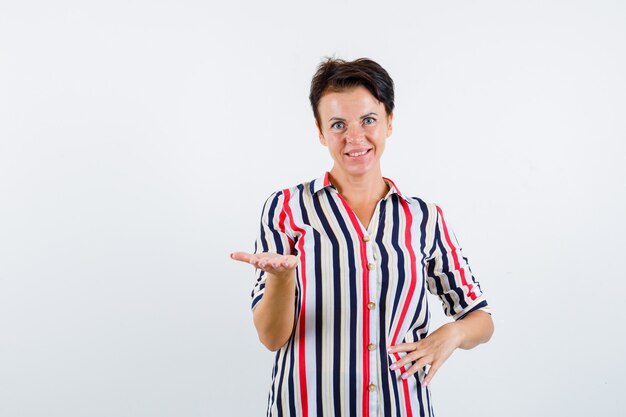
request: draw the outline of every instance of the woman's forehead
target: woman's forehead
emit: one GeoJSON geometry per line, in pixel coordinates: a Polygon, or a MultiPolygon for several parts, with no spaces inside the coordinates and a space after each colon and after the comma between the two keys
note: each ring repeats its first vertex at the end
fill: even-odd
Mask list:
{"type": "Polygon", "coordinates": [[[379,113],[384,111],[384,105],[375,98],[365,87],[358,86],[349,89],[338,91],[331,91],[323,95],[318,106],[320,114],[335,113],[344,113],[348,115],[356,114],[359,115],[371,112],[379,113]]]}

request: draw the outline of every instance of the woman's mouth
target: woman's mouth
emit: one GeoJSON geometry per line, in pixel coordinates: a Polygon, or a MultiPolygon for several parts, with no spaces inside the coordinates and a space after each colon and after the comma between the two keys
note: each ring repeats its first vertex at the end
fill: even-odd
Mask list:
{"type": "Polygon", "coordinates": [[[349,156],[352,157],[357,157],[362,156],[369,152],[372,149],[368,149],[366,150],[353,152],[349,152],[345,154],[349,156]]]}

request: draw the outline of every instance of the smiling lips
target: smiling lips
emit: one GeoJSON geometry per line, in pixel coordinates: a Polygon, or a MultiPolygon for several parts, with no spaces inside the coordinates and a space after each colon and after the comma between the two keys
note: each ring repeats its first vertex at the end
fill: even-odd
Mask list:
{"type": "Polygon", "coordinates": [[[358,157],[366,154],[370,149],[365,149],[367,150],[351,152],[346,153],[348,156],[353,157],[358,157]]]}

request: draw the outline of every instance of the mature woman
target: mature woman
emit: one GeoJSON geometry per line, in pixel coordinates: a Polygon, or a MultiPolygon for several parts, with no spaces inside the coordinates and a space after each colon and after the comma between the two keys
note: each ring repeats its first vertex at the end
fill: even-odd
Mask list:
{"type": "Polygon", "coordinates": [[[320,142],[327,147],[334,162],[332,169],[317,179],[273,193],[265,203],[254,254],[239,252],[231,254],[232,259],[249,263],[257,268],[257,281],[252,293],[253,318],[260,340],[269,350],[276,351],[267,414],[273,416],[429,416],[433,414],[428,385],[437,371],[456,348],[469,349],[489,339],[494,329],[486,301],[439,207],[415,197],[405,196],[391,180],[382,176],[380,162],[386,143],[392,132],[394,100],[393,81],[382,67],[368,58],[349,62],[330,58],[321,64],[312,80],[310,97],[320,142]],[[446,314],[455,320],[429,334],[429,311],[426,289],[440,298],[446,314]]]}

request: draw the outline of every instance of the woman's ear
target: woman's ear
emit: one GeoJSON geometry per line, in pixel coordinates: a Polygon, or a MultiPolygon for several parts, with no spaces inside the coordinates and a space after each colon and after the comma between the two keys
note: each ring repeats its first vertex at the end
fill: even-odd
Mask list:
{"type": "Polygon", "coordinates": [[[318,135],[320,143],[324,146],[327,146],[327,143],[325,138],[317,121],[316,119],[315,124],[316,128],[318,132],[318,135]]]}
{"type": "Polygon", "coordinates": [[[392,127],[393,113],[390,113],[387,117],[387,137],[391,136],[393,129],[392,127]]]}

